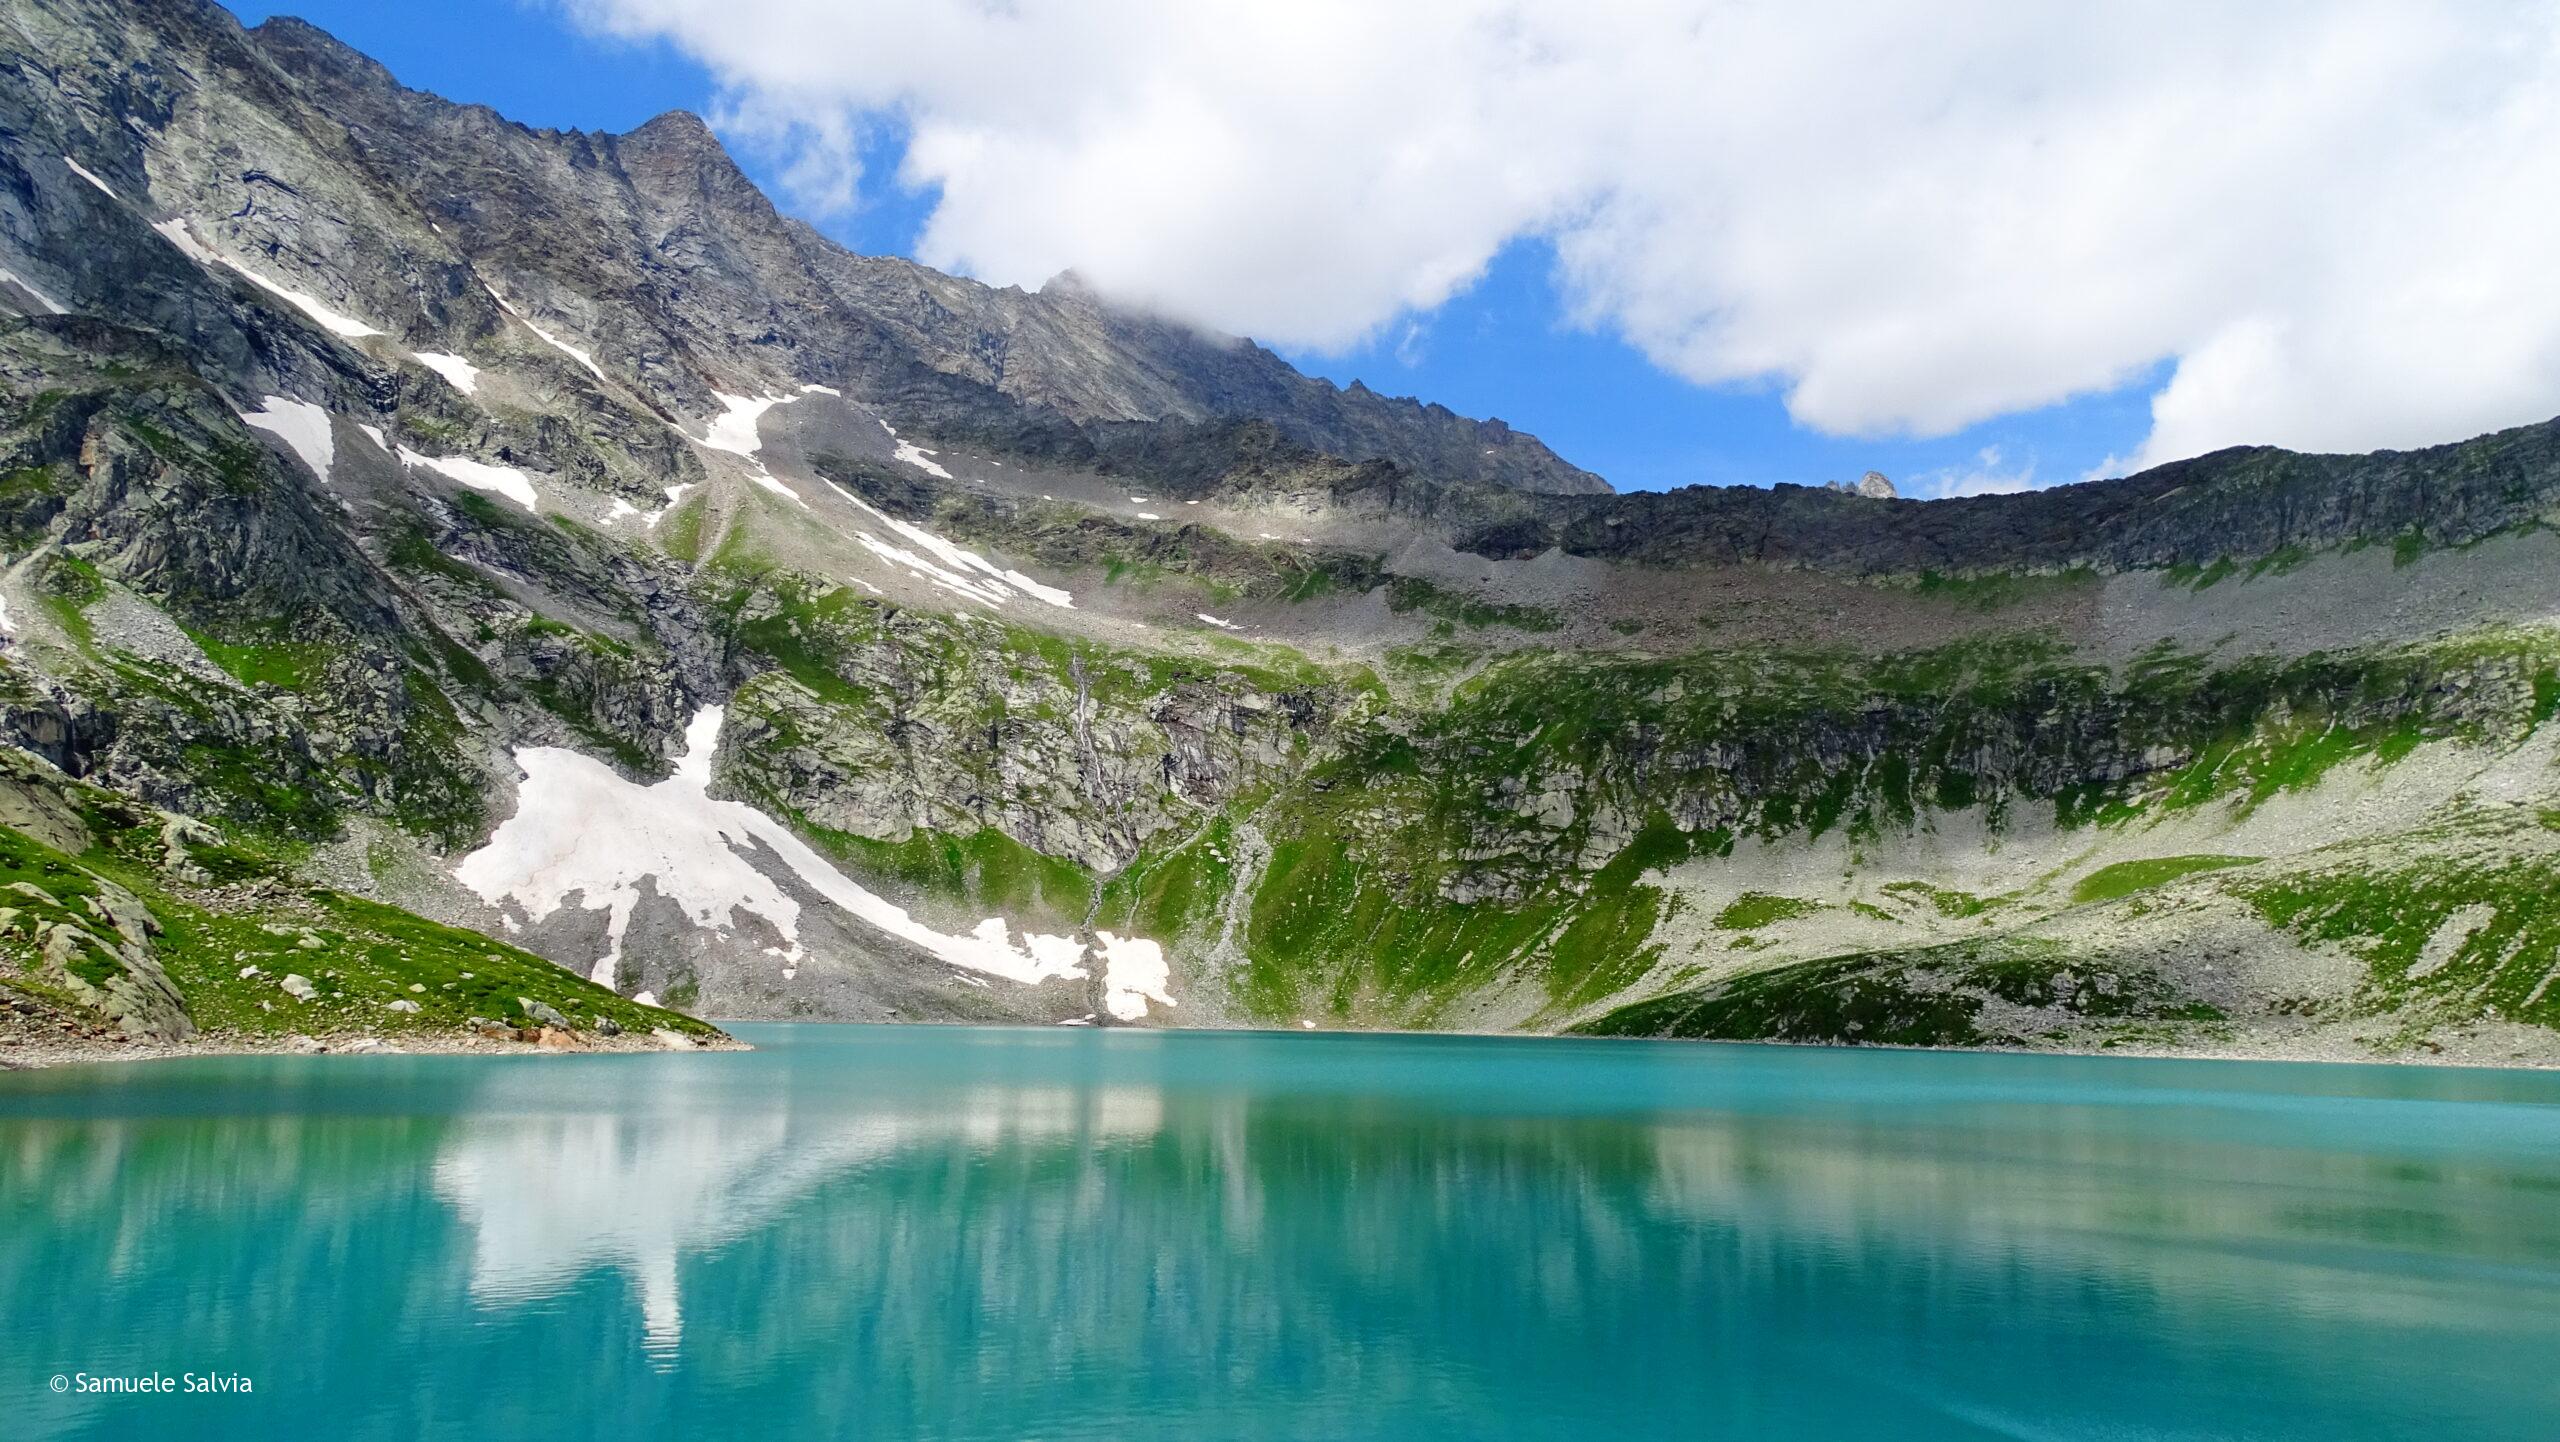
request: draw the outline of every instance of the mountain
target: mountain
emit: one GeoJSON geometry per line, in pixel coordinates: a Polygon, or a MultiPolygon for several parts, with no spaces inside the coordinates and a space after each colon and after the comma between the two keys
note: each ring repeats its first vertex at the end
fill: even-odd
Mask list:
{"type": "Polygon", "coordinates": [[[1777,1040],[2540,1060],[2560,1055],[2560,456],[2550,424],[2410,453],[2314,457],[2255,447],[2030,495],[1908,502],[1883,482],[1620,495],[1508,426],[1306,378],[1264,349],[1126,310],[1066,276],[1028,295],[844,251],[775,211],[690,115],[616,135],[536,131],[423,93],[299,21],[243,29],[210,4],[0,0],[0,460],[0,857],[26,905],[0,905],[0,1027],[319,1034],[710,1032],[691,1016],[1494,1029],[1777,1040]]]}

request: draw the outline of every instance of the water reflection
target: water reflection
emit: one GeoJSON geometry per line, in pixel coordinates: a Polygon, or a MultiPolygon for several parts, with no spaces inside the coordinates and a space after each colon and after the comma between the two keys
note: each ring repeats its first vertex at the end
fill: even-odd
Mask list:
{"type": "Polygon", "coordinates": [[[0,1086],[0,1302],[21,1372],[190,1362],[255,1372],[254,1403],[38,1398],[31,1436],[107,1435],[182,1422],[187,1435],[261,1435],[320,1406],[334,1435],[642,1435],[682,1429],[944,1437],[1863,1436],[2532,1437],[2560,1397],[2546,1360],[2560,1340],[2560,1079],[1572,1044],[791,1029],[754,1056],[189,1064],[0,1086]]]}
{"type": "Polygon", "coordinates": [[[671,1356],[682,1332],[678,1258],[714,1249],[765,1225],[844,1172],[910,1152],[983,1151],[1070,1141],[1089,1147],[1112,1137],[1144,1136],[1162,1125],[1162,1100],[1153,1090],[975,1087],[936,1100],[870,1110],[786,1106],[741,1114],[727,1095],[691,1087],[679,1072],[662,1068],[608,1112],[561,1114],[542,1110],[557,1079],[526,1069],[489,1083],[482,1104],[501,1115],[464,1121],[440,1144],[433,1167],[434,1189],[472,1231],[471,1295],[485,1306],[550,1296],[599,1268],[621,1269],[638,1289],[647,1346],[663,1360],[671,1356]]]}

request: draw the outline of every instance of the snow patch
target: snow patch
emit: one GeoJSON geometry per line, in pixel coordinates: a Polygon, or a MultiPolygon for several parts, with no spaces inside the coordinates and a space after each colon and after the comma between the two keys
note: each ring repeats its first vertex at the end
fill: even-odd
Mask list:
{"type": "Polygon", "coordinates": [[[529,316],[520,311],[502,295],[484,281],[484,289],[503,310],[520,321],[542,341],[576,361],[588,371],[600,382],[608,382],[608,377],[600,369],[589,352],[572,345],[544,328],[529,316]]]}
{"type": "Polygon", "coordinates": [[[415,358],[445,379],[458,390],[467,395],[476,393],[478,368],[461,356],[447,353],[417,352],[415,358]]]}
{"type": "Polygon", "coordinates": [[[1144,1020],[1151,1000],[1170,1008],[1176,1005],[1169,992],[1170,969],[1159,944],[1149,939],[1119,937],[1109,931],[1096,932],[1104,954],[1105,1006],[1115,1018],[1125,1021],[1144,1020]]]}
{"type": "Polygon", "coordinates": [[[228,267],[264,290],[288,302],[333,334],[349,339],[383,335],[381,331],[333,309],[313,297],[281,285],[231,258],[217,254],[195,240],[182,217],[155,223],[153,229],[198,264],[228,267]]]}
{"type": "Polygon", "coordinates": [[[397,455],[405,464],[432,469],[469,488],[504,495],[531,513],[536,511],[537,495],[529,477],[521,470],[460,457],[431,458],[404,447],[398,448],[397,455]]]}
{"type": "Polygon", "coordinates": [[[334,450],[331,416],[318,404],[272,395],[265,397],[260,411],[238,413],[244,423],[275,435],[287,445],[323,483],[331,482],[334,450]]]}
{"type": "Polygon", "coordinates": [[[801,387],[801,391],[805,394],[823,394],[832,397],[841,398],[842,392],[835,388],[813,383],[804,383],[801,387]]]}
{"type": "Polygon", "coordinates": [[[0,268],[0,282],[14,285],[26,294],[49,314],[58,315],[69,313],[66,308],[24,278],[4,268],[0,268]]]}
{"type": "Polygon", "coordinates": [[[1003,917],[988,917],[967,937],[938,933],[854,882],[780,824],[744,803],[708,797],[712,759],[724,720],[723,707],[700,711],[686,730],[687,749],[669,779],[648,785],[631,782],[595,758],[559,747],[524,747],[514,753],[523,773],[516,814],[454,869],[455,878],[492,906],[511,901],[536,923],[576,898],[579,908],[608,910],[609,949],[593,968],[594,979],[609,985],[643,883],[685,911],[698,926],[725,931],[745,912],[772,925],[799,959],[801,904],[754,862],[762,859],[857,920],[963,969],[1031,985],[1055,978],[1082,978],[1085,948],[1071,938],[1026,934],[1017,945],[1003,917]]]}
{"type": "Polygon", "coordinates": [[[1071,593],[1039,582],[1015,570],[1000,568],[979,554],[953,544],[920,527],[891,518],[830,479],[825,483],[841,498],[870,515],[900,537],[932,554],[935,561],[863,531],[854,536],[876,555],[946,589],[993,606],[1009,600],[1009,590],[1058,607],[1073,609],[1071,593]]]}
{"type": "Polygon", "coordinates": [[[1237,631],[1243,629],[1240,625],[1207,613],[1195,613],[1197,619],[1224,630],[1237,631]]]}
{"type": "Polygon", "coordinates": [[[356,428],[366,436],[387,455],[391,454],[392,450],[383,431],[377,426],[359,423],[356,428]]]}
{"type": "Polygon", "coordinates": [[[787,403],[788,397],[747,397],[715,391],[715,397],[725,405],[723,414],[709,421],[700,443],[710,448],[752,459],[756,458],[761,446],[758,423],[763,413],[777,403],[787,403]]]}
{"type": "Polygon", "coordinates": [[[120,199],[116,191],[104,180],[67,155],[61,157],[70,171],[112,199],[120,199]]]}
{"type": "Polygon", "coordinates": [[[748,478],[760,486],[804,506],[807,504],[804,498],[787,484],[775,477],[768,471],[760,468],[748,478]]]}
{"type": "Polygon", "coordinates": [[[665,487],[666,504],[658,510],[647,514],[644,525],[653,530],[682,500],[686,492],[694,488],[697,483],[679,483],[665,487]]]}
{"type": "Polygon", "coordinates": [[[723,413],[707,422],[704,436],[695,439],[704,447],[740,456],[752,464],[749,480],[806,508],[807,501],[789,485],[771,474],[760,458],[761,440],[757,426],[763,413],[778,404],[788,404],[800,398],[796,396],[745,397],[722,392],[713,393],[724,405],[723,413]]]}
{"type": "Polygon", "coordinates": [[[637,508],[624,498],[617,496],[611,499],[606,521],[610,524],[626,518],[644,515],[637,508]]]}
{"type": "Polygon", "coordinates": [[[183,219],[173,218],[169,220],[153,223],[153,230],[191,259],[202,265],[224,264],[221,258],[195,241],[183,219]]]}
{"type": "Polygon", "coordinates": [[[942,479],[952,479],[952,473],[932,459],[937,452],[900,439],[895,429],[885,419],[878,422],[895,444],[894,458],[942,479]]]}
{"type": "Polygon", "coordinates": [[[1142,520],[1153,521],[1161,521],[1163,517],[1155,513],[1141,511],[1137,513],[1137,518],[1142,520]]]}

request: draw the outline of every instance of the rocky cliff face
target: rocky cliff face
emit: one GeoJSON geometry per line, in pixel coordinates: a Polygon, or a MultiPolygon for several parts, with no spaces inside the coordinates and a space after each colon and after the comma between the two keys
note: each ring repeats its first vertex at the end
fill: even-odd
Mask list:
{"type": "Polygon", "coordinates": [[[136,1034],[299,1025],[317,1014],[420,1026],[660,1025],[667,1006],[720,1016],[1511,1028],[1842,1041],[2548,1057],[2560,1019],[2560,780],[2560,466],[2546,425],[2407,454],[2323,458],[2252,449],[2039,495],[1907,503],[1887,483],[1615,496],[1526,435],[1299,375],[1264,350],[1120,310],[1066,278],[1030,295],[842,251],[774,210],[688,115],[617,136],[535,131],[425,95],[296,21],[243,31],[208,4],[0,0],[0,297],[0,728],[12,744],[0,831],[34,895],[0,931],[6,995],[136,1034]]]}

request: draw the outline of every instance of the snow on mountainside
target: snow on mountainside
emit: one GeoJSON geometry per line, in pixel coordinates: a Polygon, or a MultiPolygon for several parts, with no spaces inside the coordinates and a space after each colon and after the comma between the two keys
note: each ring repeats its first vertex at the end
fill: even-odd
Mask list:
{"type": "MultiPolygon", "coordinates": [[[[709,706],[686,729],[686,749],[665,781],[635,785],[590,756],[564,748],[528,747],[514,754],[523,774],[514,815],[455,869],[456,878],[487,902],[511,904],[506,923],[540,923],[565,904],[608,911],[607,949],[594,965],[594,980],[609,985],[619,970],[626,931],[645,891],[673,902],[699,926],[728,931],[753,916],[778,935],[780,946],[768,948],[786,982],[809,959],[800,930],[801,906],[784,883],[813,892],[853,918],[952,966],[1025,985],[1084,977],[1085,946],[1070,937],[1015,930],[1001,917],[988,917],[966,936],[938,933],[849,879],[795,836],[752,807],[708,796],[723,709],[709,706]]],[[[1102,934],[1113,991],[1151,994],[1167,1004],[1161,963],[1142,955],[1147,945],[1102,934]]],[[[1143,1001],[1122,1019],[1142,1019],[1143,1001]]]]}

